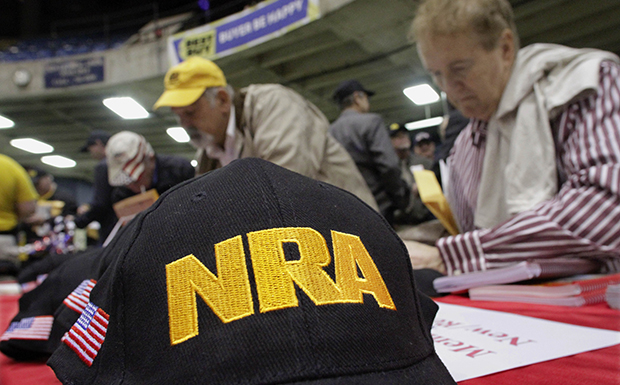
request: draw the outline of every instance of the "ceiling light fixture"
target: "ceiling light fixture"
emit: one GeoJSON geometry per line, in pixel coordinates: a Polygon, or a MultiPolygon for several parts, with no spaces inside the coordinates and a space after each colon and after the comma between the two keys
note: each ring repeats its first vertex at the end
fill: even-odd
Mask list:
{"type": "Polygon", "coordinates": [[[49,156],[43,156],[41,159],[42,162],[51,166],[59,168],[71,168],[76,166],[76,162],[74,160],[58,155],[51,155],[49,156]]]}
{"type": "Polygon", "coordinates": [[[166,130],[167,134],[171,137],[176,141],[180,143],[188,143],[190,140],[190,138],[186,131],[181,127],[171,127],[166,130]]]}
{"type": "Polygon", "coordinates": [[[108,98],[103,100],[103,104],[108,108],[120,116],[124,119],[143,119],[149,117],[149,113],[137,102],[133,98],[129,97],[114,97],[112,98],[108,98]]]}
{"type": "Polygon", "coordinates": [[[432,118],[406,123],[405,126],[408,130],[415,130],[439,125],[443,122],[444,118],[442,117],[436,117],[432,118]]]}
{"type": "Polygon", "coordinates": [[[0,115],[0,129],[5,129],[14,127],[15,123],[12,120],[0,115]]]}
{"type": "Polygon", "coordinates": [[[440,97],[436,91],[428,84],[421,84],[415,86],[409,87],[403,90],[404,94],[417,105],[424,105],[434,103],[440,100],[440,97]]]}
{"type": "Polygon", "coordinates": [[[53,152],[54,148],[50,145],[31,138],[23,138],[19,139],[14,139],[9,142],[12,146],[25,151],[36,154],[48,153],[53,152]]]}

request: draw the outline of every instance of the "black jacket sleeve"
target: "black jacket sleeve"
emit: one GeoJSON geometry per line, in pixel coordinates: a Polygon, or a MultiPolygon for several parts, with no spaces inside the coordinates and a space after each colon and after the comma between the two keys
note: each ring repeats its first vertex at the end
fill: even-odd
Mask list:
{"type": "Polygon", "coordinates": [[[112,207],[111,196],[112,188],[109,184],[108,179],[108,174],[107,165],[104,159],[95,166],[94,173],[93,196],[90,205],[90,210],[82,215],[77,216],[75,222],[77,226],[81,228],[86,227],[90,222],[97,221],[104,227],[117,220],[112,207]]]}

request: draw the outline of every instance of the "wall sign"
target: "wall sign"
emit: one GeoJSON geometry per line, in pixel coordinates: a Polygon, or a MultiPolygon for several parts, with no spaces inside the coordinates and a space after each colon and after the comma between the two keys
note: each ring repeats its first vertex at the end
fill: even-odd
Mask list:
{"type": "Polygon", "coordinates": [[[97,58],[77,59],[58,62],[51,62],[46,64],[44,69],[45,77],[45,88],[61,88],[93,83],[104,81],[104,57],[95,57],[97,58]]]}

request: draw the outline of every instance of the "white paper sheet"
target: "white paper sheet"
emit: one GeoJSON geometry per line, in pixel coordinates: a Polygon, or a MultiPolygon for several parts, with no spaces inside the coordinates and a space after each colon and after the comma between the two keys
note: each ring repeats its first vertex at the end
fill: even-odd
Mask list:
{"type": "Polygon", "coordinates": [[[13,295],[20,294],[21,292],[21,287],[18,283],[10,282],[3,282],[1,283],[0,284],[0,295],[13,295]]]}
{"type": "Polygon", "coordinates": [[[535,363],[620,344],[620,332],[572,325],[502,312],[438,303],[440,309],[435,318],[432,333],[437,353],[456,381],[461,381],[535,363]]]}

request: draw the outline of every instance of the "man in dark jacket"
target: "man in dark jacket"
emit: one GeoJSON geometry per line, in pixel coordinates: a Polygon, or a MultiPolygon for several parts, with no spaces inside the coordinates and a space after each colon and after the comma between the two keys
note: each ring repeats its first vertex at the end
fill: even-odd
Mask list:
{"type": "Polygon", "coordinates": [[[99,233],[99,243],[102,243],[113,228],[117,219],[112,209],[110,211],[111,203],[110,201],[112,189],[108,182],[107,171],[107,164],[105,158],[105,147],[111,135],[105,131],[95,130],[89,136],[86,141],[85,145],[81,148],[80,152],[89,152],[92,158],[99,161],[94,169],[93,186],[93,196],[90,203],[82,205],[77,210],[78,215],[75,219],[76,227],[83,228],[95,221],[100,224],[99,233]]]}
{"type": "MultiPolygon", "coordinates": [[[[417,155],[412,152],[412,143],[409,130],[403,125],[396,123],[390,125],[390,136],[392,144],[399,159],[402,178],[412,187],[412,191],[408,207],[403,210],[397,210],[395,213],[395,225],[415,225],[433,219],[433,216],[421,201],[413,175],[413,171],[417,169],[430,169],[432,165],[432,160],[417,155]]],[[[419,132],[414,137],[415,140],[423,138],[431,138],[427,132],[419,132]]]]}
{"type": "Polygon", "coordinates": [[[338,119],[330,125],[330,134],[343,145],[353,159],[377,201],[381,214],[392,224],[394,211],[398,209],[405,209],[408,205],[411,187],[401,178],[401,172],[398,159],[381,116],[369,112],[370,108],[369,97],[375,93],[367,90],[356,80],[348,80],[340,83],[333,96],[334,100],[338,103],[342,111],[338,119]]]}

